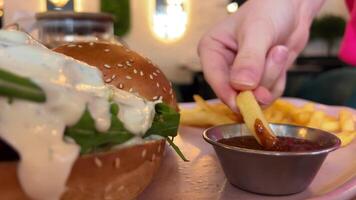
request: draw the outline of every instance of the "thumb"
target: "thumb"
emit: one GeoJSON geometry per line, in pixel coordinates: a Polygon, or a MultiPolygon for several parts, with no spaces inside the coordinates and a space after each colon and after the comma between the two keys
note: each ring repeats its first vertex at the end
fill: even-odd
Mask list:
{"type": "Polygon", "coordinates": [[[254,89],[259,85],[264,69],[267,53],[272,45],[273,37],[273,32],[267,23],[261,23],[251,26],[243,27],[239,33],[238,31],[238,36],[237,40],[238,44],[238,52],[230,71],[230,83],[232,87],[236,90],[250,90],[254,89]]]}

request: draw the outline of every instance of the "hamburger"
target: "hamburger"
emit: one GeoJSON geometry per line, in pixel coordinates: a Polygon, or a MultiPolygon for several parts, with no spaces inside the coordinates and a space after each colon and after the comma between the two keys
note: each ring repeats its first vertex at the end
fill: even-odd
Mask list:
{"type": "Polygon", "coordinates": [[[166,141],[173,147],[182,158],[186,160],[172,140],[177,134],[179,116],[175,95],[170,83],[159,69],[147,59],[119,44],[93,42],[69,44],[49,50],[26,34],[18,31],[2,31],[0,33],[0,192],[3,199],[134,199],[149,183],[160,165],[166,141]]]}

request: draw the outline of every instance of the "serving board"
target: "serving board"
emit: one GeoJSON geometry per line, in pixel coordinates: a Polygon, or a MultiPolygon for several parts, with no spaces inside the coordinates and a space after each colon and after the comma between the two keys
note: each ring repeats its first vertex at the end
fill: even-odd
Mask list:
{"type": "MultiPolygon", "coordinates": [[[[191,127],[181,126],[179,129],[179,136],[175,137],[175,142],[182,150],[190,162],[183,162],[175,153],[171,148],[167,148],[166,154],[159,171],[152,182],[140,196],[138,200],[225,200],[299,200],[303,199],[324,200],[341,200],[356,199],[356,140],[347,146],[339,149],[329,154],[315,178],[307,190],[297,194],[286,196],[267,196],[259,195],[243,191],[231,185],[225,177],[219,162],[211,145],[205,142],[202,138],[203,129],[191,127]]],[[[322,105],[318,104],[317,109],[323,110],[332,115],[338,113],[340,107],[322,105]]],[[[287,100],[297,105],[301,105],[307,102],[303,100],[287,98],[287,100]]],[[[187,103],[179,105],[182,107],[192,107],[195,103],[187,103]]],[[[356,110],[350,109],[354,114],[354,118],[356,118],[356,110]]]]}

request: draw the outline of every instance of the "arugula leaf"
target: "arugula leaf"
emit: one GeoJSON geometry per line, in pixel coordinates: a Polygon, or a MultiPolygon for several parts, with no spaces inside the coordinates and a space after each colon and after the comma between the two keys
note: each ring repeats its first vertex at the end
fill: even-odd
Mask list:
{"type": "Polygon", "coordinates": [[[150,129],[147,132],[144,137],[146,137],[152,135],[159,135],[167,138],[169,136],[173,137],[177,136],[180,117],[180,114],[174,110],[174,109],[167,105],[163,103],[160,103],[156,104],[155,109],[156,113],[152,124],[150,129]]]}
{"type": "MultiPolygon", "coordinates": [[[[134,135],[124,128],[123,123],[117,118],[117,114],[119,110],[118,104],[111,104],[111,126],[109,130],[105,132],[98,132],[95,126],[95,122],[90,113],[86,108],[86,110],[77,124],[71,127],[66,128],[65,135],[70,137],[74,139],[77,144],[81,146],[81,154],[90,153],[94,151],[99,151],[125,142],[134,137],[134,135]]],[[[160,104],[156,104],[155,109],[156,113],[151,127],[144,136],[145,137],[152,135],[159,135],[165,138],[172,147],[177,153],[184,161],[188,161],[184,156],[178,147],[173,143],[173,139],[177,134],[179,124],[180,114],[167,105],[162,103],[158,103],[160,104]]]]}
{"type": "Polygon", "coordinates": [[[65,135],[70,137],[74,139],[77,144],[81,146],[81,153],[83,154],[92,152],[98,150],[102,148],[109,148],[112,146],[124,143],[135,136],[125,129],[121,121],[117,117],[118,109],[119,109],[117,104],[111,104],[111,126],[107,132],[101,132],[97,131],[95,126],[95,122],[87,108],[81,118],[76,125],[66,128],[65,135]]]}
{"type": "Polygon", "coordinates": [[[175,110],[169,106],[163,103],[160,103],[156,104],[155,109],[156,113],[151,127],[147,132],[144,137],[147,137],[151,135],[159,135],[165,137],[168,142],[176,152],[181,158],[183,160],[187,162],[189,160],[185,158],[185,157],[179,148],[179,147],[174,144],[173,140],[175,136],[177,136],[178,132],[178,128],[180,119],[180,114],[175,110]]]}
{"type": "Polygon", "coordinates": [[[0,69],[0,96],[10,97],[8,98],[11,99],[15,97],[15,98],[24,99],[31,101],[38,102],[44,102],[46,101],[46,97],[44,91],[31,80],[28,78],[22,77],[12,73],[6,71],[2,69],[0,69]]]}
{"type": "Polygon", "coordinates": [[[170,139],[168,136],[166,139],[167,141],[172,147],[181,158],[183,161],[188,162],[190,161],[183,155],[183,154],[177,145],[174,144],[173,139],[170,139]]]}

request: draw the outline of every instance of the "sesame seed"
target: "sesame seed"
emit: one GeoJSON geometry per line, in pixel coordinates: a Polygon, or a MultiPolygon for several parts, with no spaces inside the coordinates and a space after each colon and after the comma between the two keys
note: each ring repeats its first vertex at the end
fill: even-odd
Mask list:
{"type": "Polygon", "coordinates": [[[154,77],[155,76],[158,76],[157,73],[153,72],[154,77]]]}
{"type": "Polygon", "coordinates": [[[156,85],[159,89],[160,85],[157,81],[156,85]]]}
{"type": "Polygon", "coordinates": [[[94,45],[94,42],[90,42],[89,45],[92,46],[94,45]]]}
{"type": "Polygon", "coordinates": [[[172,94],[173,93],[173,89],[171,88],[169,92],[169,94],[172,94]]]}
{"type": "Polygon", "coordinates": [[[156,100],[158,99],[158,96],[155,96],[151,99],[156,100]]]}
{"type": "Polygon", "coordinates": [[[157,151],[159,154],[161,150],[161,145],[159,145],[157,151]]]}
{"type": "Polygon", "coordinates": [[[163,91],[166,92],[167,92],[167,90],[164,86],[163,88],[163,91]]]}
{"type": "Polygon", "coordinates": [[[82,45],[78,45],[79,48],[82,48],[82,45]]]}
{"type": "Polygon", "coordinates": [[[135,69],[133,71],[136,75],[138,71],[135,69]]]}
{"type": "Polygon", "coordinates": [[[142,76],[144,75],[144,74],[142,70],[140,72],[141,77],[142,76]]]}
{"type": "Polygon", "coordinates": [[[119,64],[116,65],[119,67],[123,67],[123,65],[119,63],[119,64]]]}
{"type": "Polygon", "coordinates": [[[172,94],[171,93],[171,98],[174,99],[174,95],[172,94]]]}
{"type": "Polygon", "coordinates": [[[172,88],[172,82],[169,82],[169,84],[172,88]]]}
{"type": "Polygon", "coordinates": [[[112,200],[114,199],[110,196],[106,196],[105,195],[104,200],[112,200]]]}
{"type": "Polygon", "coordinates": [[[112,184],[108,184],[105,188],[106,189],[104,189],[106,193],[110,191],[112,188],[112,184]]]}
{"type": "Polygon", "coordinates": [[[130,51],[127,47],[125,50],[126,52],[130,52],[130,51]]]}
{"type": "Polygon", "coordinates": [[[116,75],[114,73],[111,78],[113,81],[116,77],[116,75]]]}
{"type": "Polygon", "coordinates": [[[100,168],[101,167],[103,166],[102,162],[99,158],[95,157],[94,160],[95,165],[100,168]]]}
{"type": "Polygon", "coordinates": [[[104,52],[109,52],[111,50],[109,49],[104,49],[104,52]]]}
{"type": "Polygon", "coordinates": [[[76,45],[74,44],[70,44],[66,46],[71,48],[72,47],[76,47],[76,45]]]}
{"type": "Polygon", "coordinates": [[[160,70],[157,69],[156,72],[159,73],[160,73],[160,70]]]}
{"type": "Polygon", "coordinates": [[[164,98],[161,96],[159,96],[158,100],[162,100],[164,98]]]}
{"type": "Polygon", "coordinates": [[[108,78],[104,81],[107,83],[111,82],[113,80],[110,78],[108,78]]]}
{"type": "Polygon", "coordinates": [[[115,162],[114,163],[116,169],[117,167],[117,170],[120,166],[120,158],[115,158],[115,162]]]}
{"type": "Polygon", "coordinates": [[[134,61],[133,59],[129,59],[129,60],[132,64],[134,61]]]}
{"type": "Polygon", "coordinates": [[[126,187],[122,186],[121,186],[116,190],[121,191],[126,187]]]}
{"type": "Polygon", "coordinates": [[[123,89],[123,84],[121,82],[119,85],[119,89],[123,89]]]}
{"type": "Polygon", "coordinates": [[[146,156],[147,150],[145,148],[142,152],[141,156],[144,158],[146,156]]]}
{"type": "Polygon", "coordinates": [[[110,69],[112,67],[110,65],[106,64],[104,64],[104,66],[105,68],[110,69]]]}
{"type": "Polygon", "coordinates": [[[133,78],[130,76],[126,76],[126,79],[131,80],[133,78]]]}
{"type": "Polygon", "coordinates": [[[154,80],[153,79],[153,76],[151,74],[149,75],[150,79],[154,80]]]}
{"type": "Polygon", "coordinates": [[[130,87],[129,92],[133,92],[133,88],[131,88],[130,87]]]}
{"type": "Polygon", "coordinates": [[[126,65],[128,66],[132,66],[132,64],[128,61],[126,61],[126,65]]]}
{"type": "Polygon", "coordinates": [[[156,155],[154,153],[152,156],[152,161],[154,161],[156,157],[156,155]]]}

